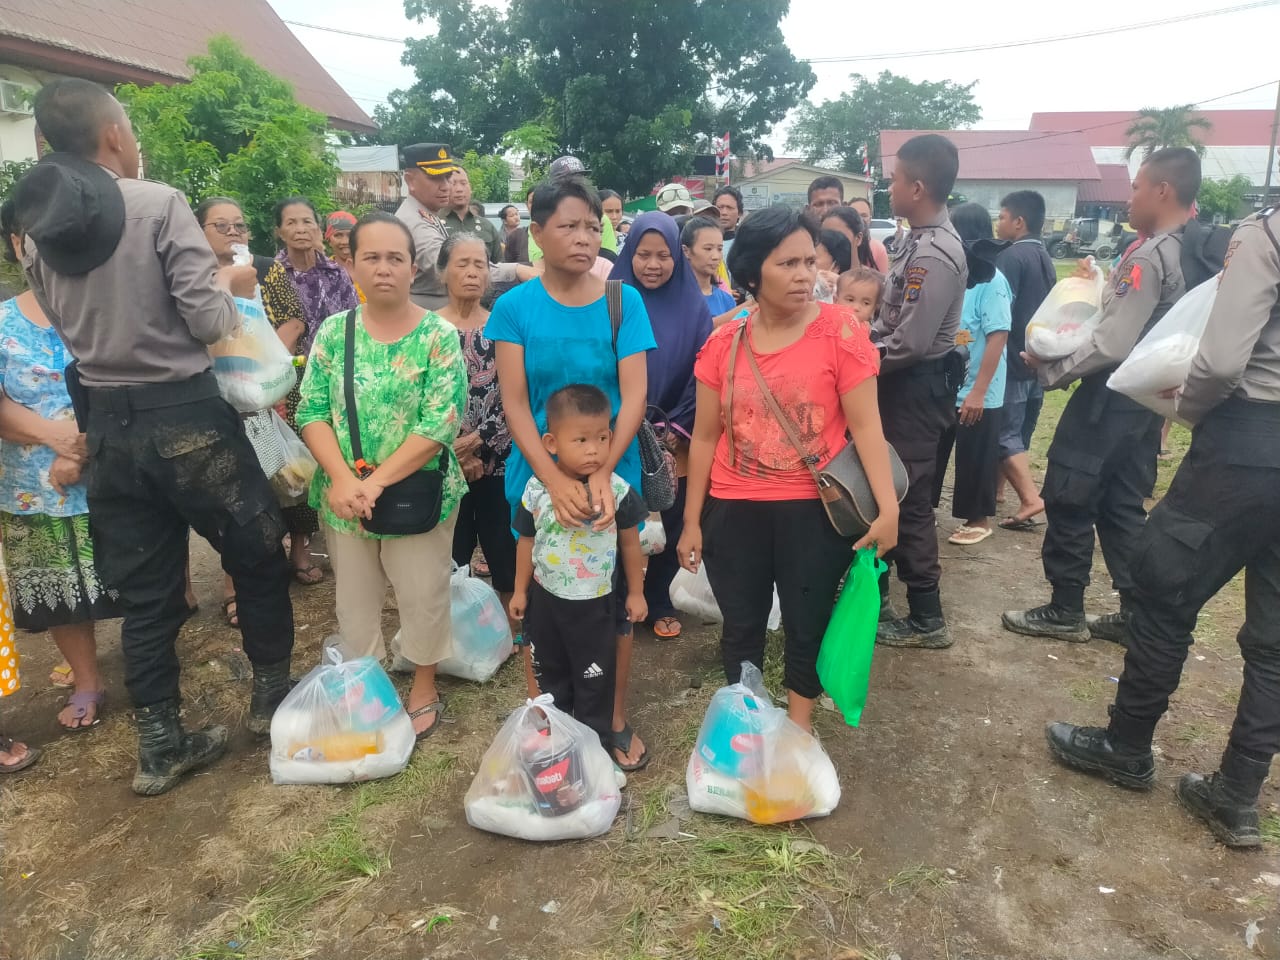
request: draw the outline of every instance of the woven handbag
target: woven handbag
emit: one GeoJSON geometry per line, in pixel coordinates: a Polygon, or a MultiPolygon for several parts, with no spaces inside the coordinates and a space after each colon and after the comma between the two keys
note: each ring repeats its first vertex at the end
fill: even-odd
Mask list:
{"type": "MultiPolygon", "coordinates": [[[[848,442],[822,470],[816,467],[817,458],[808,452],[795,426],[787,416],[767,386],[748,342],[746,352],[749,364],[763,398],[817,484],[821,501],[833,527],[840,536],[852,538],[863,536],[879,514],[879,508],[854,444],[848,442]]],[[[730,351],[727,379],[726,434],[730,463],[737,465],[732,430],[732,402],[736,361],[748,323],[744,319],[735,332],[730,351]]],[[[892,446],[887,444],[896,499],[900,503],[906,495],[909,484],[906,468],[892,446]]]]}

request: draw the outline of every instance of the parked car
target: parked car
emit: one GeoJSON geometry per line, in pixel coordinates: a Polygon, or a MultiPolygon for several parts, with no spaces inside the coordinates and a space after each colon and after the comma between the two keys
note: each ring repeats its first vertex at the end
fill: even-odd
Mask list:
{"type": "Polygon", "coordinates": [[[893,220],[887,219],[872,218],[870,226],[870,233],[873,238],[884,242],[895,235],[897,228],[896,224],[893,220]]]}
{"type": "Polygon", "coordinates": [[[528,226],[530,222],[529,210],[526,204],[521,201],[513,204],[503,203],[484,203],[485,217],[501,232],[502,226],[500,212],[509,205],[515,206],[520,212],[521,226],[528,226]]]}

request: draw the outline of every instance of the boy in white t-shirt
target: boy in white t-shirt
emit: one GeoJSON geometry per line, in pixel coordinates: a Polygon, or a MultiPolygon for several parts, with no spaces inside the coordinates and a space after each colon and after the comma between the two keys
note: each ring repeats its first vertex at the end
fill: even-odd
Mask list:
{"type": "MultiPolygon", "coordinates": [[[[519,534],[515,589],[510,605],[511,616],[524,621],[523,634],[530,647],[539,689],[552,695],[557,706],[597,732],[607,748],[611,738],[616,655],[615,587],[619,553],[628,585],[626,608],[630,622],[642,622],[648,614],[643,591],[643,563],[638,528],[649,513],[638,493],[614,473],[611,484],[616,506],[614,523],[596,532],[589,523],[566,529],[557,520],[549,491],[536,476],[528,481],[513,525],[519,534]]],[[[604,392],[593,386],[574,384],[556,391],[547,401],[547,431],[541,440],[563,474],[583,484],[603,465],[612,439],[610,403],[604,392]]]]}

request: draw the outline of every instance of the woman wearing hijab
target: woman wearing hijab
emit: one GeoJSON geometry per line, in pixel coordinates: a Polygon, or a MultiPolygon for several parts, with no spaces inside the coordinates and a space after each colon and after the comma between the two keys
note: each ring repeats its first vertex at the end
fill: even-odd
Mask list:
{"type": "MultiPolygon", "coordinates": [[[[667,214],[654,211],[638,216],[610,276],[638,289],[649,316],[658,348],[647,353],[647,404],[662,412],[649,411],[652,418],[665,419],[668,434],[674,439],[679,484],[675,504],[661,514],[668,545],[677,543],[683,528],[688,448],[694,417],[696,390],[693,368],[697,355],[713,328],[711,315],[697,278],[684,253],[676,220],[667,214]]],[[[674,550],[669,548],[651,558],[644,587],[654,634],[661,639],[675,639],[683,631],[669,596],[669,588],[680,562],[674,550]]]]}

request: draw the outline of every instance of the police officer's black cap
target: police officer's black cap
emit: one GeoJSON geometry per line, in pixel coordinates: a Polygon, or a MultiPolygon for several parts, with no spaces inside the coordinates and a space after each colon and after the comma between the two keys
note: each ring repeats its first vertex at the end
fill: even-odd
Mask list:
{"type": "Polygon", "coordinates": [[[68,153],[55,152],[47,155],[20,179],[14,191],[15,217],[20,227],[35,243],[42,261],[57,273],[68,275],[82,275],[105,263],[113,254],[121,238],[125,220],[125,206],[122,192],[114,177],[98,164],[68,153]]]}
{"type": "Polygon", "coordinates": [[[446,176],[460,168],[451,153],[450,145],[441,143],[419,143],[404,147],[401,152],[401,169],[417,168],[431,176],[446,176]]]}

